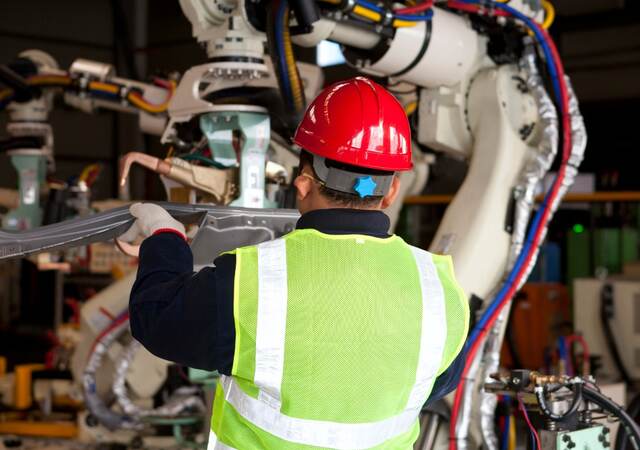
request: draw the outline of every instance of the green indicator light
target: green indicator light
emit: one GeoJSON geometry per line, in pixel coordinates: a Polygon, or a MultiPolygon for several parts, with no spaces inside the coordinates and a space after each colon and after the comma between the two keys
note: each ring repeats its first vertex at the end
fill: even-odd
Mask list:
{"type": "Polygon", "coordinates": [[[575,224],[573,227],[573,232],[577,234],[583,233],[584,231],[585,230],[583,225],[581,224],[575,224]]]}

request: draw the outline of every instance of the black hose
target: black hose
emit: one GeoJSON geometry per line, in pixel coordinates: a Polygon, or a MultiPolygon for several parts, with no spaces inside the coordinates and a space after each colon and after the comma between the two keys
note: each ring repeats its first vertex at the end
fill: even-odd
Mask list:
{"type": "Polygon", "coordinates": [[[0,140],[0,153],[13,150],[20,149],[38,149],[42,147],[44,143],[42,139],[38,137],[33,137],[25,136],[23,137],[14,137],[4,140],[0,140]]]}
{"type": "MultiPolygon", "coordinates": [[[[635,420],[640,416],[640,394],[636,394],[629,404],[626,410],[629,416],[635,420]]],[[[626,450],[629,441],[629,437],[627,431],[623,427],[617,434],[615,442],[615,450],[626,450]]]]}
{"type": "Polygon", "coordinates": [[[291,111],[293,102],[288,90],[284,86],[285,82],[284,78],[288,76],[280,67],[280,60],[285,57],[281,53],[276,41],[276,16],[279,3],[286,0],[275,1],[274,0],[269,2],[267,8],[266,33],[269,52],[273,65],[280,91],[288,110],[291,111]]]}
{"type": "Polygon", "coordinates": [[[2,64],[0,67],[0,82],[10,88],[14,91],[14,101],[19,102],[25,102],[29,101],[38,95],[39,90],[30,86],[24,78],[13,70],[9,66],[2,64]]]}
{"type": "Polygon", "coordinates": [[[535,389],[535,393],[538,404],[543,414],[548,418],[554,421],[560,421],[564,420],[574,413],[576,413],[582,401],[583,396],[582,393],[583,390],[582,383],[575,383],[572,387],[574,394],[571,405],[565,413],[559,415],[552,412],[547,405],[545,396],[548,391],[546,388],[539,387],[535,389]]]}
{"type": "Polygon", "coordinates": [[[610,325],[610,320],[614,315],[614,296],[612,284],[607,283],[602,287],[600,299],[601,300],[600,309],[600,317],[605,339],[610,350],[615,365],[620,374],[623,381],[628,384],[632,384],[632,380],[622,360],[616,340],[610,325]]]}
{"type": "Polygon", "coordinates": [[[620,406],[607,397],[595,390],[586,386],[582,387],[584,399],[595,404],[604,410],[615,416],[620,420],[621,428],[618,433],[620,434],[623,430],[628,436],[627,440],[631,441],[634,450],[640,450],[640,429],[631,416],[620,406]]]}
{"type": "Polygon", "coordinates": [[[313,29],[313,24],[320,19],[320,11],[317,3],[313,0],[290,0],[290,5],[294,12],[298,24],[297,28],[300,33],[310,33],[313,29]]]}
{"type": "Polygon", "coordinates": [[[266,26],[267,44],[280,90],[285,100],[288,128],[295,129],[304,112],[305,101],[304,96],[304,88],[296,64],[288,27],[289,7],[286,0],[271,0],[267,7],[267,17],[266,26]],[[284,17],[279,16],[284,10],[284,17]],[[278,26],[280,20],[284,21],[278,26]]]}

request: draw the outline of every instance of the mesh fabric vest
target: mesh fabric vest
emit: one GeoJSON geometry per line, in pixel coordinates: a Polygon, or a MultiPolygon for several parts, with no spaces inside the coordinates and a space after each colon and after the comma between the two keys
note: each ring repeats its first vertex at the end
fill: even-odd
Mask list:
{"type": "Polygon", "coordinates": [[[455,280],[450,257],[435,255],[408,245],[397,236],[382,239],[359,235],[327,235],[314,230],[296,230],[281,239],[236,250],[234,305],[236,344],[231,378],[223,376],[216,389],[209,449],[396,449],[409,450],[419,434],[418,415],[432,388],[436,377],[448,367],[460,350],[466,336],[469,315],[466,297],[455,280]]]}

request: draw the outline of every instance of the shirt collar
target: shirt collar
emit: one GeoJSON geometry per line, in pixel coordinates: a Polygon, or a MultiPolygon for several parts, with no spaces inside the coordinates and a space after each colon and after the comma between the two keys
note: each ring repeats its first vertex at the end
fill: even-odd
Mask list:
{"type": "Polygon", "coordinates": [[[315,229],[323,233],[330,234],[359,234],[377,237],[389,237],[388,233],[390,225],[390,221],[387,215],[378,210],[364,210],[340,208],[324,209],[314,210],[302,215],[297,222],[296,229],[315,229]]]}

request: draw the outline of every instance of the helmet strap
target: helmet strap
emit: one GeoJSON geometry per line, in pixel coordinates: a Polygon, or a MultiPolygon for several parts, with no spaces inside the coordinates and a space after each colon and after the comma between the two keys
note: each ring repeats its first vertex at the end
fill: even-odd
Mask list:
{"type": "Polygon", "coordinates": [[[393,180],[394,174],[386,175],[376,175],[364,172],[349,171],[327,165],[326,158],[311,153],[313,160],[313,167],[316,175],[321,182],[328,188],[336,191],[359,196],[362,198],[370,196],[383,196],[388,193],[393,180]]]}

